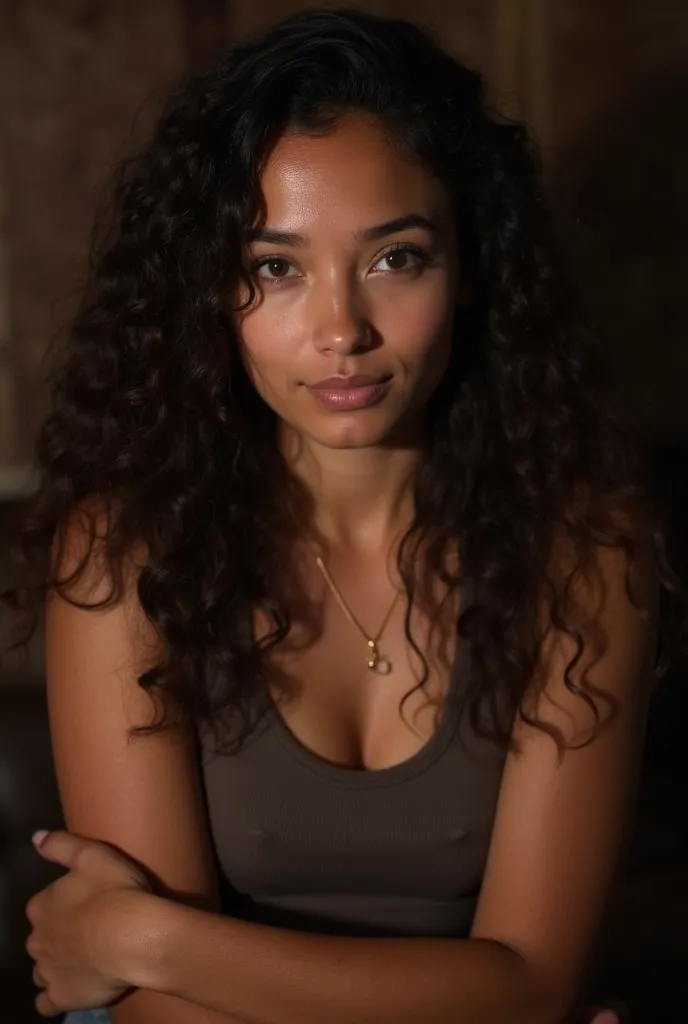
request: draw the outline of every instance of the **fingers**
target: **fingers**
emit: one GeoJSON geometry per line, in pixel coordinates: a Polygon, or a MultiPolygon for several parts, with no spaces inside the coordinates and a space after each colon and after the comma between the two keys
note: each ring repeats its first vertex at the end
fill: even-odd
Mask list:
{"type": "Polygon", "coordinates": [[[60,1009],[55,1004],[50,998],[46,991],[42,991],[36,998],[34,1003],[36,1011],[40,1016],[47,1017],[51,1017],[64,1012],[64,1008],[60,1009]]]}
{"type": "Polygon", "coordinates": [[[36,925],[38,917],[40,900],[39,898],[40,894],[36,894],[30,898],[25,907],[25,911],[28,921],[34,926],[36,925]]]}
{"type": "Polygon", "coordinates": [[[32,976],[34,984],[41,990],[35,1000],[35,1006],[38,1013],[42,1016],[52,1016],[62,1011],[56,1006],[46,991],[47,984],[41,973],[38,965],[36,964],[33,969],[32,976]]]}
{"type": "Polygon", "coordinates": [[[69,869],[74,868],[81,853],[93,842],[64,830],[56,830],[48,833],[36,833],[35,837],[42,836],[42,840],[35,841],[34,845],[38,853],[46,859],[59,864],[69,869]]]}

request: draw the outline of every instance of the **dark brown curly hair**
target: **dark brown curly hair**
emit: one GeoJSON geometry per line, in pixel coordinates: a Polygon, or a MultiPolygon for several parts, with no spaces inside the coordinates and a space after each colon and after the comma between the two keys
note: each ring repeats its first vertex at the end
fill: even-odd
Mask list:
{"type": "MultiPolygon", "coordinates": [[[[241,713],[240,744],[249,732],[251,700],[265,680],[267,652],[290,636],[293,606],[289,582],[277,567],[293,541],[285,509],[298,500],[296,485],[275,443],[274,416],[253,389],[240,362],[233,325],[223,311],[223,297],[252,280],[245,264],[245,233],[260,212],[260,169],[287,127],[308,133],[326,131],[345,110],[371,113],[391,130],[398,144],[446,184],[454,197],[462,265],[476,283],[475,302],[457,317],[451,364],[429,404],[428,450],[415,484],[415,517],[399,550],[398,564],[407,592],[407,636],[421,550],[425,572],[443,580],[450,595],[467,580],[473,597],[457,618],[457,634],[474,652],[469,704],[475,727],[504,745],[535,669],[540,642],[537,608],[546,593],[552,626],[573,636],[579,650],[567,669],[567,686],[580,693],[569,673],[585,643],[571,613],[571,585],[602,544],[625,549],[627,576],[639,543],[651,542],[666,609],[679,607],[682,589],[667,557],[665,531],[647,485],[643,446],[618,408],[599,342],[587,328],[558,249],[543,192],[538,161],[526,129],[487,110],[482,77],[443,52],[430,37],[406,22],[346,11],[313,11],[290,18],[254,40],[236,45],[217,69],[193,79],[170,101],[147,148],[121,167],[115,191],[115,218],[99,249],[66,349],[52,375],[53,405],[37,440],[40,485],[24,516],[19,544],[22,561],[20,584],[7,596],[20,614],[21,643],[31,635],[47,591],[68,584],[57,576],[51,546],[75,510],[94,500],[108,512],[104,543],[113,602],[122,596],[122,565],[135,546],[146,551],[137,579],[139,603],[164,643],[160,662],[141,674],[139,684],[163,698],[164,717],[141,731],[162,728],[174,706],[196,724],[214,727],[226,709],[241,713]],[[563,536],[576,559],[565,579],[551,573],[552,545],[563,536]],[[273,623],[271,636],[257,642],[252,625],[257,608],[273,623]],[[447,552],[459,550],[458,571],[448,571],[447,552]]],[[[671,615],[662,616],[656,675],[662,675],[680,631],[671,615]]]]}

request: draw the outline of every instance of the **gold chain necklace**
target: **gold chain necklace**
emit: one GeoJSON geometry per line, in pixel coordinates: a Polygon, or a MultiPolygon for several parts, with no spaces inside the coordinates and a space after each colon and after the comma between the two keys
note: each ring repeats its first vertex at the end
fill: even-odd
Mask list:
{"type": "Polygon", "coordinates": [[[390,619],[392,613],[401,595],[400,591],[396,593],[391,604],[377,633],[374,637],[369,636],[353,614],[345,601],[321,558],[317,555],[316,563],[324,578],[330,590],[348,621],[354,626],[366,641],[369,651],[369,657],[367,663],[369,669],[379,674],[386,675],[390,673],[392,669],[391,662],[379,654],[378,643],[390,619]]]}

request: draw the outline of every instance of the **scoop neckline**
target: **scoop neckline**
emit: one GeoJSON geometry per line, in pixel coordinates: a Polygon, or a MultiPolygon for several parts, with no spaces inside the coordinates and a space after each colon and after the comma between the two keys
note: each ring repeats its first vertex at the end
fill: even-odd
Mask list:
{"type": "Polygon", "coordinates": [[[277,737],[293,758],[308,770],[341,785],[353,788],[373,788],[389,786],[416,777],[429,768],[443,753],[452,737],[458,722],[458,706],[459,658],[455,657],[449,685],[442,709],[439,723],[433,734],[422,747],[408,758],[396,764],[380,769],[363,769],[349,768],[331,763],[302,743],[287,725],[272,695],[268,693],[267,698],[268,713],[276,728],[277,737]]]}

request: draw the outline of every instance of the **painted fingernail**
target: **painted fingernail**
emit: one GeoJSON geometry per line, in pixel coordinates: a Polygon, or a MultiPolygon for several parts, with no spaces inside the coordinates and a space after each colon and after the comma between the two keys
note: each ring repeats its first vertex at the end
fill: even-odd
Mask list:
{"type": "Polygon", "coordinates": [[[32,841],[35,846],[40,847],[47,836],[48,836],[49,832],[48,830],[39,830],[32,834],[32,841]]]}

